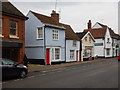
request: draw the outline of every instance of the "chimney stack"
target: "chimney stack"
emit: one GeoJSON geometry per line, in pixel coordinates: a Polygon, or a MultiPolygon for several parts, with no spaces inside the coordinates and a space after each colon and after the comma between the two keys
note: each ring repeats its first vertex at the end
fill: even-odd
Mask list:
{"type": "Polygon", "coordinates": [[[59,15],[60,14],[56,13],[56,11],[52,10],[51,17],[55,19],[55,20],[59,22],[59,15]]]}
{"type": "Polygon", "coordinates": [[[91,29],[92,25],[91,20],[89,20],[88,25],[88,29],[91,29]]]}

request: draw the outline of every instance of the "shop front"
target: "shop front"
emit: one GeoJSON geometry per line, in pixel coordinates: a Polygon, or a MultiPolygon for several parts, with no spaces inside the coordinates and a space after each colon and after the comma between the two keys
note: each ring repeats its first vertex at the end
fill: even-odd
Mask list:
{"type": "Polygon", "coordinates": [[[4,41],[1,42],[2,52],[2,58],[5,58],[10,59],[14,61],[19,62],[21,57],[20,56],[20,50],[22,47],[23,46],[22,43],[18,42],[4,41]]]}

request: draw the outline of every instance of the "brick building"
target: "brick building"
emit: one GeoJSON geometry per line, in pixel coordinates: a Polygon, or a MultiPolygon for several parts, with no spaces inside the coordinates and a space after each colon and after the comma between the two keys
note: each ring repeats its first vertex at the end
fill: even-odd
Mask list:
{"type": "Polygon", "coordinates": [[[23,59],[25,54],[24,51],[25,53],[25,44],[24,46],[25,42],[25,20],[29,19],[21,13],[18,9],[9,2],[3,2],[1,3],[2,5],[2,9],[0,11],[0,42],[1,42],[0,46],[2,50],[2,58],[7,58],[20,63],[23,63],[23,59]]]}

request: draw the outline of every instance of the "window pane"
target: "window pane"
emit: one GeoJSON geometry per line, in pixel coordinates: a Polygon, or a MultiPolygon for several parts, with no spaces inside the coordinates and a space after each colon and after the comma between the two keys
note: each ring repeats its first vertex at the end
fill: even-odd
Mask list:
{"type": "Polygon", "coordinates": [[[70,50],[70,59],[74,59],[74,50],[70,50]]]}
{"type": "Polygon", "coordinates": [[[16,28],[16,22],[14,21],[10,21],[10,27],[12,28],[16,28]]]}
{"type": "Polygon", "coordinates": [[[16,29],[10,29],[10,35],[16,35],[16,29]]]}
{"type": "Polygon", "coordinates": [[[0,19],[0,34],[2,34],[2,19],[0,19]]]}
{"type": "Polygon", "coordinates": [[[38,37],[36,38],[42,39],[43,37],[43,30],[41,26],[39,29],[38,27],[38,37]]]}
{"type": "Polygon", "coordinates": [[[60,59],[60,49],[59,48],[55,48],[55,58],[56,60],[60,59]]]}
{"type": "Polygon", "coordinates": [[[59,33],[58,30],[53,30],[52,33],[52,39],[54,40],[58,40],[59,35],[57,34],[59,33]]]}
{"type": "Polygon", "coordinates": [[[74,39],[73,44],[74,47],[75,45],[76,47],[77,43],[74,39]]]}
{"type": "Polygon", "coordinates": [[[10,21],[10,35],[17,35],[17,22],[15,21],[10,21]]]}

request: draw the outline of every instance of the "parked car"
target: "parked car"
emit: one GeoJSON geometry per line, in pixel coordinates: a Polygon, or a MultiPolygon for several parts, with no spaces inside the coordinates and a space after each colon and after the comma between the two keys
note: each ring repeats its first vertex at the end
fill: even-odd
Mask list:
{"type": "Polygon", "coordinates": [[[26,66],[22,64],[19,64],[9,59],[2,58],[1,57],[0,62],[1,60],[0,67],[2,67],[2,78],[4,79],[5,78],[14,77],[18,76],[17,77],[23,78],[27,76],[28,70],[26,66]]]}
{"type": "Polygon", "coordinates": [[[119,52],[118,61],[120,61],[120,54],[119,52]]]}

